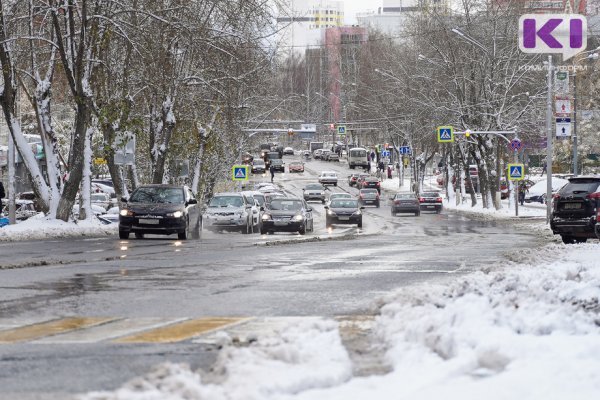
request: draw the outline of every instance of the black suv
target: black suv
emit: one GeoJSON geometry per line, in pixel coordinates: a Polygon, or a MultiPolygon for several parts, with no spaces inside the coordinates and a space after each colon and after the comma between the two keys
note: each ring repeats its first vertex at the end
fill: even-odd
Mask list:
{"type": "Polygon", "coordinates": [[[554,234],[559,234],[563,242],[568,244],[577,242],[580,243],[586,242],[588,238],[594,238],[598,237],[600,223],[598,213],[600,209],[600,176],[583,176],[570,178],[568,183],[559,190],[553,199],[553,205],[550,226],[554,234]]]}

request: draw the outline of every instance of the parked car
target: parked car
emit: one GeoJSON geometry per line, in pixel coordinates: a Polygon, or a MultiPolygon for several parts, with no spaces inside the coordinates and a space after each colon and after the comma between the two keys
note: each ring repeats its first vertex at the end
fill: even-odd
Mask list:
{"type": "Polygon", "coordinates": [[[569,244],[574,242],[579,243],[585,242],[590,238],[600,238],[597,234],[600,230],[598,226],[600,223],[600,176],[581,176],[570,178],[567,184],[560,189],[553,197],[553,203],[552,212],[550,220],[550,226],[554,234],[560,235],[564,243],[569,244]]]}
{"type": "MultiPolygon", "coordinates": [[[[92,211],[95,216],[99,216],[104,214],[108,211],[106,209],[100,206],[92,204],[91,207],[92,211]]],[[[79,204],[74,204],[71,211],[74,219],[78,219],[79,218],[80,210],[79,204]]]]}
{"type": "Polygon", "coordinates": [[[128,239],[130,233],[134,233],[137,238],[143,238],[144,234],[164,234],[168,235],[176,233],[181,241],[190,237],[198,238],[200,234],[202,219],[197,201],[189,187],[181,185],[153,184],[140,186],[134,190],[129,198],[122,197],[123,206],[120,211],[119,226],[119,239],[128,239]]]}
{"type": "Polygon", "coordinates": [[[391,208],[391,215],[395,217],[397,213],[414,213],[416,217],[420,215],[420,205],[419,200],[414,193],[403,192],[405,193],[396,193],[390,200],[392,201],[391,208]]]}
{"type": "Polygon", "coordinates": [[[277,172],[285,172],[285,164],[282,159],[272,159],[271,162],[271,166],[272,166],[274,171],[277,172]]]}
{"type": "Polygon", "coordinates": [[[249,197],[239,193],[229,193],[225,192],[215,194],[209,202],[204,214],[203,219],[204,227],[210,231],[237,230],[245,234],[252,233],[255,225],[253,222],[253,207],[256,206],[253,197],[251,201],[249,197]]]}
{"type": "Polygon", "coordinates": [[[105,211],[111,208],[112,204],[111,203],[111,199],[110,195],[105,193],[100,192],[98,193],[92,193],[90,197],[91,197],[91,203],[98,206],[103,208],[105,211]]]}
{"type": "Polygon", "coordinates": [[[288,166],[288,169],[290,173],[300,173],[304,172],[304,164],[301,162],[290,162],[288,166]]]}
{"type": "Polygon", "coordinates": [[[292,147],[285,147],[283,150],[283,155],[294,155],[294,151],[292,147]]]}
{"type": "Polygon", "coordinates": [[[424,192],[420,194],[419,200],[420,206],[420,210],[434,211],[439,214],[442,210],[443,206],[442,202],[442,198],[439,192],[424,192]]]}
{"type": "Polygon", "coordinates": [[[256,159],[252,161],[252,165],[251,172],[254,174],[263,174],[266,172],[266,168],[265,163],[262,159],[256,159]]]}
{"type": "Polygon", "coordinates": [[[379,179],[375,177],[368,176],[361,181],[361,184],[360,189],[365,189],[369,188],[370,189],[376,189],[380,194],[381,190],[381,184],[379,179]]]}
{"type": "MultiPolygon", "coordinates": [[[[15,212],[15,216],[16,220],[25,220],[29,218],[38,214],[38,213],[35,209],[33,201],[29,200],[15,200],[16,205],[15,212]]],[[[8,215],[8,207],[5,207],[4,214],[8,215]]]]}
{"type": "Polygon", "coordinates": [[[333,171],[322,171],[318,179],[319,183],[323,185],[325,185],[329,184],[335,186],[337,186],[338,180],[337,173],[333,171]]]}
{"type": "MultiPolygon", "coordinates": [[[[547,180],[545,179],[538,182],[529,188],[525,195],[524,201],[527,203],[534,202],[538,202],[544,204],[546,203],[547,184],[547,180]]],[[[560,178],[552,177],[552,191],[553,195],[559,191],[559,189],[566,185],[569,181],[565,179],[560,178]]]]}
{"type": "Polygon", "coordinates": [[[324,208],[327,210],[326,219],[326,227],[328,228],[333,224],[356,224],[358,228],[362,228],[362,214],[361,209],[365,208],[359,205],[358,200],[349,198],[335,198],[324,208]]]}
{"type": "Polygon", "coordinates": [[[271,200],[270,208],[262,216],[261,234],[271,234],[277,231],[292,232],[297,232],[303,235],[308,231],[314,231],[314,225],[312,213],[312,209],[303,199],[284,197],[271,200]]]}
{"type": "Polygon", "coordinates": [[[314,200],[318,200],[325,204],[325,192],[326,188],[320,184],[316,183],[314,184],[310,184],[306,185],[303,189],[303,199],[306,201],[314,200]]]}
{"type": "Polygon", "coordinates": [[[332,161],[339,162],[340,160],[339,155],[336,153],[330,153],[327,158],[327,161],[332,161]]]}
{"type": "Polygon", "coordinates": [[[378,209],[380,206],[380,197],[379,192],[375,189],[368,188],[359,190],[359,195],[358,199],[361,206],[368,205],[375,205],[378,209]]]}

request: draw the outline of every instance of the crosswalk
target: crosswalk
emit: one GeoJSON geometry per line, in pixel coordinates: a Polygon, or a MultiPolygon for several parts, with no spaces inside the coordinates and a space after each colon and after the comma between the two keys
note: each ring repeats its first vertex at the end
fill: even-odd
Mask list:
{"type": "MultiPolygon", "coordinates": [[[[213,344],[220,340],[222,331],[239,340],[250,342],[255,338],[276,332],[299,321],[322,320],[328,318],[320,317],[219,317],[185,318],[148,317],[136,318],[100,317],[81,317],[77,316],[46,319],[0,320],[0,346],[23,343],[32,344],[72,344],[111,343],[116,345],[131,344],[162,344],[187,342],[213,344]]],[[[333,317],[342,324],[355,319],[364,324],[365,317],[372,321],[372,317],[358,316],[333,317]]]]}

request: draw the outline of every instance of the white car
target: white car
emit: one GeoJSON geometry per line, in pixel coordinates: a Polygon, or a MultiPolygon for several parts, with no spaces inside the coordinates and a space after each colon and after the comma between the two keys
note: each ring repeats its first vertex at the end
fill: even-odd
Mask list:
{"type": "Polygon", "coordinates": [[[324,185],[331,184],[329,185],[337,186],[338,180],[337,173],[334,171],[322,171],[318,179],[320,184],[324,185]]]}
{"type": "Polygon", "coordinates": [[[294,151],[292,147],[285,147],[283,150],[283,155],[294,155],[294,151]]]}
{"type": "MultiPolygon", "coordinates": [[[[525,194],[524,200],[526,203],[537,202],[542,203],[542,204],[546,203],[547,183],[546,179],[538,182],[529,188],[525,194]]],[[[552,193],[555,194],[559,190],[566,184],[570,182],[568,180],[555,177],[552,177],[552,193]]]]}
{"type": "Polygon", "coordinates": [[[349,193],[339,192],[335,193],[331,193],[328,198],[326,204],[328,207],[332,200],[337,199],[354,199],[356,198],[349,193]]]}
{"type": "Polygon", "coordinates": [[[208,206],[203,215],[203,226],[207,229],[212,231],[233,230],[241,231],[243,233],[251,233],[255,232],[255,227],[253,210],[257,203],[253,197],[243,195],[242,193],[216,193],[208,204],[208,206]]]}

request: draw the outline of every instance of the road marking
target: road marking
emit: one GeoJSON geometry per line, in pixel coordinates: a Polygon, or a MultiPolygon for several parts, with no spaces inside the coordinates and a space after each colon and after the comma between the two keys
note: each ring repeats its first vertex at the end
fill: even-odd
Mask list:
{"type": "Polygon", "coordinates": [[[183,322],[156,329],[139,334],[124,337],[114,340],[115,343],[172,343],[182,341],[204,333],[218,329],[247,320],[247,318],[203,318],[199,319],[189,320],[183,322]]]}
{"type": "Polygon", "coordinates": [[[110,340],[125,336],[130,336],[145,331],[170,325],[187,320],[187,318],[136,318],[134,319],[122,319],[83,330],[79,330],[63,334],[55,335],[37,340],[31,343],[40,344],[93,343],[110,340]]]}
{"type": "Polygon", "coordinates": [[[72,317],[49,321],[4,331],[0,331],[0,343],[12,343],[29,341],[48,336],[66,332],[90,327],[108,322],[114,320],[114,318],[92,318],[72,317]]]}

